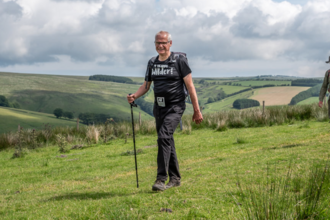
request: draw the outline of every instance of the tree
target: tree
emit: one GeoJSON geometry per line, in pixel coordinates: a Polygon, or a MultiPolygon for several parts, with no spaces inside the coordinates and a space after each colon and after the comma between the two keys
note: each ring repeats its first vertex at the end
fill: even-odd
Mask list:
{"type": "Polygon", "coordinates": [[[70,119],[73,119],[74,117],[72,112],[63,112],[63,117],[70,119]]]}
{"type": "Polygon", "coordinates": [[[209,97],[207,103],[211,103],[215,101],[214,100],[212,97],[209,97]]]}
{"type": "Polygon", "coordinates": [[[2,95],[0,95],[0,106],[9,107],[9,103],[6,97],[2,95]]]}
{"type": "Polygon", "coordinates": [[[55,113],[53,114],[57,117],[55,118],[59,118],[63,116],[63,110],[60,108],[56,108],[53,113],[55,113]]]}

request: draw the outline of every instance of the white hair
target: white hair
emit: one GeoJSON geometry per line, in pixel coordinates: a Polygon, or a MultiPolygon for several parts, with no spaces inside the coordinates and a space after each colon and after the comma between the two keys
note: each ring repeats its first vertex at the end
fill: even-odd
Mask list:
{"type": "Polygon", "coordinates": [[[170,33],[166,31],[160,31],[155,35],[155,39],[157,36],[158,35],[166,34],[167,35],[167,39],[168,41],[172,41],[172,38],[170,33]]]}

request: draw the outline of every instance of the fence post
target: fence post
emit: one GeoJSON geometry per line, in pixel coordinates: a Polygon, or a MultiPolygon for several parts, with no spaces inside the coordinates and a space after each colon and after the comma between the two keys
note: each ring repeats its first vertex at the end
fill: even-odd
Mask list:
{"type": "Polygon", "coordinates": [[[142,124],[141,119],[141,112],[139,112],[139,125],[141,128],[141,122],[142,124]]]}
{"type": "Polygon", "coordinates": [[[182,125],[182,119],[180,119],[180,126],[181,132],[183,130],[182,125]]]}
{"type": "Polygon", "coordinates": [[[20,132],[20,123],[18,126],[18,132],[20,132]]]}
{"type": "Polygon", "coordinates": [[[79,118],[77,118],[77,125],[76,126],[78,132],[79,130],[79,118]]]}
{"type": "Polygon", "coordinates": [[[265,101],[263,101],[263,116],[265,113],[265,101]]]}

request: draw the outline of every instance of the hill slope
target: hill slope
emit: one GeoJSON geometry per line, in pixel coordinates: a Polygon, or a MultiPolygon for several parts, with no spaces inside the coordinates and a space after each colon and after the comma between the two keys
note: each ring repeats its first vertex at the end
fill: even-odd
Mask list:
{"type": "Polygon", "coordinates": [[[0,133],[3,133],[12,131],[16,132],[19,125],[25,129],[36,129],[40,130],[44,124],[49,124],[52,126],[76,126],[76,122],[74,120],[58,119],[53,115],[45,113],[41,113],[25,110],[8,108],[0,107],[0,133]]]}
{"type": "MultiPolygon", "coordinates": [[[[49,113],[52,114],[55,108],[61,108],[65,111],[73,111],[76,118],[79,113],[88,112],[110,114],[111,117],[126,120],[130,118],[130,107],[126,100],[126,95],[131,92],[135,92],[140,85],[136,85],[110,82],[93,81],[89,81],[87,76],[63,76],[49,75],[27,74],[5,73],[0,73],[0,94],[6,96],[11,102],[15,101],[20,104],[21,108],[33,111],[49,113]]],[[[135,110],[136,115],[138,111],[142,112],[142,119],[151,119],[152,117],[141,110],[135,110]]]]}

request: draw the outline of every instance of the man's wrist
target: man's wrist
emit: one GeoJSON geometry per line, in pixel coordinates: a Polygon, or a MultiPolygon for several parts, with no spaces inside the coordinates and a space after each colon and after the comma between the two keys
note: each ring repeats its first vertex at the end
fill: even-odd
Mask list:
{"type": "Polygon", "coordinates": [[[194,113],[199,113],[201,111],[198,109],[194,109],[194,113]]]}

